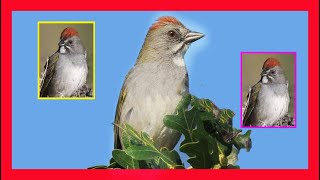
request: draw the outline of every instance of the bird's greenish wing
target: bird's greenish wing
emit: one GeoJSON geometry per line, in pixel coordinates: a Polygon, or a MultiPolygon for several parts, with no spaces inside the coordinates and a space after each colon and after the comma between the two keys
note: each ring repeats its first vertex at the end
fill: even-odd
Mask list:
{"type": "Polygon", "coordinates": [[[44,67],[44,72],[40,86],[41,90],[40,91],[40,95],[41,97],[46,96],[45,94],[47,90],[47,88],[51,81],[55,72],[55,66],[59,59],[59,53],[57,52],[50,56],[48,61],[46,63],[44,67]]]}
{"type": "Polygon", "coordinates": [[[114,148],[117,149],[122,149],[122,148],[119,135],[120,118],[122,111],[122,107],[125,100],[127,94],[127,90],[125,85],[124,84],[120,92],[120,93],[116,110],[115,118],[114,123],[114,148]]]}
{"type": "Polygon", "coordinates": [[[247,126],[251,124],[251,120],[253,120],[249,117],[252,115],[257,99],[259,92],[261,88],[261,84],[260,83],[256,83],[252,88],[251,87],[247,96],[247,102],[246,107],[243,114],[244,114],[243,119],[243,125],[247,126]]]}

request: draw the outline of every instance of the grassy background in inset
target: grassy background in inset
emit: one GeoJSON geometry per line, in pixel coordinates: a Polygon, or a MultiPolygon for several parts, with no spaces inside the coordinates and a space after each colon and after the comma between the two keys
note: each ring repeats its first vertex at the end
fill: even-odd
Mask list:
{"type": "Polygon", "coordinates": [[[60,35],[63,30],[68,27],[72,27],[76,29],[79,33],[82,42],[86,49],[87,53],[87,61],[88,69],[87,84],[89,88],[93,88],[93,29],[94,23],[83,23],[79,24],[73,23],[59,23],[55,24],[51,23],[41,22],[39,26],[39,33],[40,40],[39,38],[40,62],[40,71],[39,78],[41,78],[41,74],[44,70],[44,68],[47,58],[54,54],[58,49],[58,44],[60,40],[60,35]]]}
{"type": "Polygon", "coordinates": [[[289,91],[290,101],[288,113],[290,117],[294,117],[294,62],[294,54],[257,54],[244,53],[242,56],[242,103],[245,103],[247,100],[247,95],[250,87],[251,87],[257,83],[261,78],[260,73],[262,72],[262,68],[264,61],[270,57],[278,58],[277,59],[279,60],[282,67],[289,82],[289,91]]]}

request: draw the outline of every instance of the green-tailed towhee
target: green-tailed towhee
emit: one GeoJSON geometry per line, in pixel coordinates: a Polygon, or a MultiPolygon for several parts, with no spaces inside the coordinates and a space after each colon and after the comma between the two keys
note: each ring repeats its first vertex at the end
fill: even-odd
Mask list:
{"type": "Polygon", "coordinates": [[[79,34],[74,28],[68,27],[63,30],[60,37],[59,48],[54,54],[50,56],[45,66],[43,78],[41,84],[40,97],[69,97],[76,93],[86,82],[87,75],[88,71],[86,57],[86,52],[85,48],[80,39],[79,34]]]}
{"type": "Polygon", "coordinates": [[[114,147],[121,150],[123,146],[121,138],[122,134],[120,126],[126,123],[130,125],[139,132],[143,131],[149,134],[158,147],[166,147],[172,150],[180,138],[181,134],[174,130],[168,128],[164,126],[163,120],[165,116],[174,113],[176,107],[184,94],[189,92],[188,74],[184,60],[184,56],[191,43],[203,37],[205,34],[191,31],[183,25],[180,21],[173,17],[165,16],[159,18],[150,28],[146,36],[145,40],[134,67],[130,70],[125,79],[118,102],[115,119],[115,127],[114,131],[115,137],[114,147]]]}
{"type": "Polygon", "coordinates": [[[278,60],[274,58],[268,58],[263,65],[260,81],[252,87],[249,91],[247,98],[247,102],[245,110],[243,116],[243,126],[271,126],[278,120],[285,116],[288,111],[289,101],[290,101],[288,89],[288,81],[286,77],[283,69],[280,64],[278,60]]]}

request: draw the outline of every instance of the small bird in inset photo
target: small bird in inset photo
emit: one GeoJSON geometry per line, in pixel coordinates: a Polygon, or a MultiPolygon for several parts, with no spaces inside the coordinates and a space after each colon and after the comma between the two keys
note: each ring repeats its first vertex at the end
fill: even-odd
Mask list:
{"type": "Polygon", "coordinates": [[[266,60],[263,65],[261,74],[261,78],[259,82],[252,87],[251,87],[247,96],[247,103],[243,115],[243,126],[272,126],[276,122],[282,118],[287,114],[290,100],[288,88],[288,81],[284,71],[280,64],[279,60],[271,57],[266,60]]]}
{"type": "Polygon", "coordinates": [[[184,56],[191,43],[205,36],[204,34],[190,30],[182,24],[179,20],[174,17],[168,16],[161,17],[150,27],[141,50],[134,66],[129,72],[126,77],[122,88],[120,94],[116,111],[114,133],[115,138],[114,149],[122,149],[123,145],[121,141],[122,133],[119,127],[126,123],[132,126],[138,132],[146,132],[154,141],[158,147],[166,147],[170,150],[174,148],[180,138],[181,134],[175,130],[165,127],[163,120],[165,116],[174,113],[176,107],[185,93],[189,93],[188,73],[185,65],[184,56]]]}
{"type": "Polygon", "coordinates": [[[70,97],[79,91],[83,85],[85,85],[88,72],[87,62],[86,57],[86,50],[80,38],[79,34],[77,30],[71,27],[66,27],[62,32],[60,37],[60,41],[58,44],[59,48],[54,54],[49,57],[45,65],[42,79],[40,85],[40,97],[70,97]]]}

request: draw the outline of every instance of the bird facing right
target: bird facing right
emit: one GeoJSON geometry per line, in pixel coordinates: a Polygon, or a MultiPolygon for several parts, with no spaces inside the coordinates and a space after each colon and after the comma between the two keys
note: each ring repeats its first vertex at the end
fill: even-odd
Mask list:
{"type": "Polygon", "coordinates": [[[181,135],[180,133],[172,129],[166,127],[163,122],[164,117],[175,112],[176,107],[182,98],[184,94],[189,93],[188,72],[184,60],[184,55],[191,44],[205,35],[201,33],[192,31],[186,27],[176,18],[168,16],[161,17],[150,27],[141,50],[134,66],[129,72],[126,77],[119,97],[115,119],[115,148],[120,149],[124,148],[122,140],[122,130],[118,127],[124,124],[129,124],[138,132],[147,132],[159,148],[166,147],[170,150],[174,148],[181,135]]]}
{"type": "Polygon", "coordinates": [[[260,81],[251,88],[247,96],[247,103],[243,115],[243,126],[272,126],[276,122],[282,118],[287,114],[290,100],[289,96],[288,87],[288,81],[285,74],[283,69],[280,64],[279,60],[271,57],[266,60],[263,65],[262,70],[261,77],[260,81]]]}

